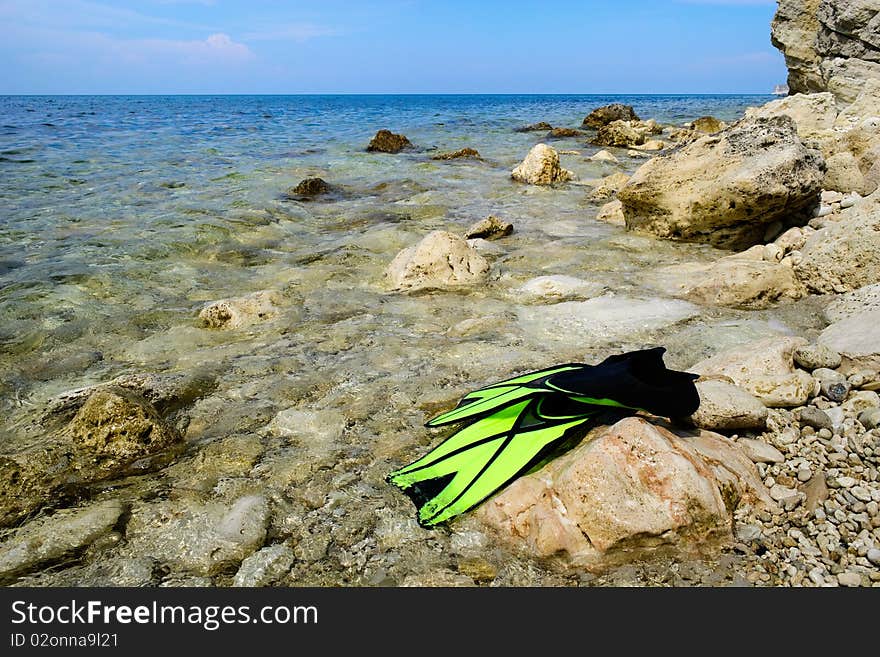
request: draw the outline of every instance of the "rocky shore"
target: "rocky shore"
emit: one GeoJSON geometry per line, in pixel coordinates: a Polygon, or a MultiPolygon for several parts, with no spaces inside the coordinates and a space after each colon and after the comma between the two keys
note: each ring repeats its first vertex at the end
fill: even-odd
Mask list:
{"type": "MultiPolygon", "coordinates": [[[[306,369],[285,333],[316,306],[293,286],[204,301],[188,331],[202,335],[258,335],[269,326],[280,332],[269,362],[289,376],[291,405],[282,411],[256,403],[220,437],[205,430],[226,410],[211,367],[186,375],[137,372],[55,396],[30,416],[19,447],[0,456],[0,583],[31,586],[510,585],[633,585],[880,586],[880,67],[879,8],[865,0],[780,1],[772,38],[786,56],[793,95],[749,110],[734,123],[703,115],[684,125],[663,125],[620,103],[590,109],[578,126],[554,126],[544,121],[510,129],[540,138],[503,177],[537,195],[575,188],[599,221],[614,225],[620,240],[644,240],[655,249],[702,244],[701,260],[673,260],[644,277],[656,299],[609,291],[607,282],[554,273],[518,280],[510,275],[505,243],[516,242],[519,227],[503,213],[471,218],[465,230],[427,226],[416,242],[397,239],[399,252],[377,268],[375,304],[405,316],[404,302],[423,300],[432,310],[398,331],[396,350],[355,362],[347,353],[354,343],[371,340],[341,303],[309,349],[333,365],[375,368],[372,391],[306,369]],[[552,344],[557,335],[585,335],[579,349],[614,352],[648,341],[669,346],[675,366],[699,374],[700,409],[690,418],[660,418],[642,414],[592,429],[576,448],[516,481],[476,510],[437,530],[420,528],[407,501],[383,481],[385,474],[433,445],[441,434],[413,433],[428,417],[453,405],[465,390],[548,364],[529,349],[529,336],[552,344]],[[398,377],[420,335],[445,335],[443,375],[428,384],[398,377]],[[760,313],[760,318],[729,340],[722,320],[697,341],[686,324],[733,310],[760,313]],[[800,335],[776,328],[775,319],[791,312],[813,313],[800,335]],[[475,295],[485,311],[475,316],[458,316],[455,295],[475,295]],[[565,162],[580,157],[608,174],[584,180],[565,162]],[[490,354],[475,343],[504,334],[510,354],[490,354]],[[578,149],[556,149],[549,141],[578,145],[578,149]]],[[[408,156],[445,169],[495,165],[470,146],[437,153],[383,127],[363,150],[376,158],[408,156]]],[[[291,203],[332,204],[353,192],[314,175],[292,185],[284,197],[291,203]]],[[[266,363],[238,355],[235,366],[255,380],[266,363]]],[[[434,372],[439,353],[420,352],[416,378],[434,372]]],[[[353,273],[371,247],[362,243],[349,257],[353,273]]],[[[566,258],[565,249],[547,242],[544,258],[566,258]]],[[[224,394],[250,400],[246,383],[224,394]]]]}

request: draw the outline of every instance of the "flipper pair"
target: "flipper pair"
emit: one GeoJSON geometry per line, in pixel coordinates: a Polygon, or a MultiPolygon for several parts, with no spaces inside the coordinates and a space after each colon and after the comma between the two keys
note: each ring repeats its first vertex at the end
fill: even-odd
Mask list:
{"type": "Polygon", "coordinates": [[[403,490],[418,507],[418,521],[424,526],[433,526],[473,508],[517,477],[537,467],[568,439],[584,433],[605,410],[613,409],[625,415],[640,410],[667,417],[683,417],[692,414],[699,405],[699,397],[693,381],[698,375],[667,369],[662,359],[665,349],[657,347],[613,356],[594,366],[577,363],[565,364],[529,373],[466,394],[455,408],[430,420],[425,426],[436,427],[465,421],[469,423],[423,457],[387,476],[388,481],[403,490]]]}

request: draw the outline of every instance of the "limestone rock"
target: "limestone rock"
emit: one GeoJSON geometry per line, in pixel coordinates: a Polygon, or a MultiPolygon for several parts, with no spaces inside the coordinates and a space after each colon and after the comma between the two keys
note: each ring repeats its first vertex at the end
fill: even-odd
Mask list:
{"type": "Polygon", "coordinates": [[[777,449],[768,443],[762,440],[754,439],[740,438],[736,443],[753,463],[781,463],[785,461],[784,455],[777,449]]]}
{"type": "Polygon", "coordinates": [[[818,342],[841,354],[842,362],[839,371],[847,374],[863,369],[880,371],[880,310],[869,310],[851,316],[828,326],[819,336],[818,342]]]}
{"type": "Polygon", "coordinates": [[[125,509],[119,499],[91,504],[83,508],[61,510],[52,515],[41,518],[26,524],[0,543],[0,579],[26,572],[42,564],[60,559],[86,547],[112,530],[125,509]]]}
{"type": "Polygon", "coordinates": [[[701,133],[708,134],[714,134],[724,129],[727,124],[711,116],[703,116],[691,122],[690,128],[701,133]]]}
{"type": "Polygon", "coordinates": [[[396,153],[413,146],[407,137],[401,134],[396,134],[386,129],[380,129],[369,143],[366,150],[371,152],[396,153]]]}
{"type": "Polygon", "coordinates": [[[590,143],[599,146],[632,147],[644,144],[646,140],[646,131],[637,129],[633,122],[628,121],[616,120],[604,126],[600,127],[595,137],[590,143]]]}
{"type": "Polygon", "coordinates": [[[602,206],[599,210],[596,217],[597,220],[620,226],[625,226],[625,218],[624,218],[622,202],[618,200],[614,200],[602,206]]]}
{"type": "Polygon", "coordinates": [[[550,139],[554,139],[578,137],[582,136],[584,132],[578,129],[563,127],[556,127],[549,131],[545,138],[550,139]]]}
{"type": "Polygon", "coordinates": [[[757,398],[742,388],[723,380],[708,379],[699,380],[695,383],[700,399],[699,409],[690,417],[695,425],[704,429],[717,430],[740,429],[765,429],[768,415],[767,407],[757,398]]]}
{"type": "Polygon", "coordinates": [[[540,143],[533,147],[526,157],[511,173],[512,178],[520,182],[538,185],[551,185],[568,181],[575,178],[573,173],[561,167],[557,151],[546,144],[540,143]]]}
{"type": "Polygon", "coordinates": [[[583,121],[583,125],[588,127],[597,129],[618,120],[629,121],[636,121],[640,120],[636,114],[632,106],[625,105],[620,103],[615,103],[594,109],[583,121]]]}
{"type": "Polygon", "coordinates": [[[413,290],[429,288],[441,288],[479,283],[487,278],[490,267],[489,263],[461,237],[445,231],[433,231],[415,246],[404,249],[395,257],[386,270],[386,276],[395,290],[413,290]]]}
{"type": "Polygon", "coordinates": [[[629,180],[629,176],[623,172],[618,172],[599,180],[597,185],[588,197],[592,200],[605,200],[615,195],[629,180]]]}
{"type": "Polygon", "coordinates": [[[806,221],[818,203],[825,165],[819,152],[806,147],[797,135],[793,121],[787,117],[781,116],[764,119],[745,119],[717,134],[703,137],[671,153],[653,158],[639,168],[618,196],[622,202],[628,228],[679,240],[705,242],[724,248],[740,249],[749,247],[762,239],[768,225],[778,220],[783,222],[806,221]]]}
{"type": "Polygon", "coordinates": [[[264,290],[240,297],[215,301],[205,305],[199,313],[199,319],[203,327],[214,329],[236,329],[269,319],[277,315],[281,299],[280,293],[272,290],[264,290]]]}
{"type": "Polygon", "coordinates": [[[311,177],[303,180],[294,187],[287,191],[287,195],[294,198],[301,197],[313,197],[329,193],[331,189],[330,185],[325,181],[319,177],[311,177]]]}
{"type": "Polygon", "coordinates": [[[606,162],[614,164],[619,163],[619,159],[607,150],[600,150],[589,158],[592,161],[602,162],[606,162]]]}
{"type": "Polygon", "coordinates": [[[791,117],[795,122],[799,136],[803,139],[825,138],[827,132],[833,129],[838,115],[838,111],[833,94],[826,92],[821,93],[797,94],[774,100],[760,107],[751,107],[746,110],[745,116],[751,118],[762,118],[784,115],[791,117]]]}
{"type": "Polygon", "coordinates": [[[463,159],[467,158],[474,159],[482,159],[478,151],[473,148],[466,147],[452,152],[448,152],[437,154],[431,157],[434,160],[444,160],[463,159]]]}
{"type": "Polygon", "coordinates": [[[730,378],[734,383],[760,399],[767,407],[789,407],[802,405],[817,392],[813,379],[807,372],[795,369],[792,354],[795,348],[807,344],[806,339],[793,337],[773,337],[752,342],[715,355],[692,366],[689,370],[704,376],[721,375],[730,378]]]}
{"type": "Polygon", "coordinates": [[[554,460],[539,471],[520,478],[481,507],[476,515],[506,541],[526,548],[541,558],[563,552],[572,563],[592,570],[647,554],[662,547],[689,550],[709,540],[729,537],[733,510],[743,502],[760,502],[773,505],[753,465],[731,440],[704,430],[695,436],[683,437],[640,418],[627,418],[608,428],[595,429],[577,448],[554,460]]]}
{"type": "Polygon", "coordinates": [[[818,344],[799,346],[793,352],[793,359],[796,364],[806,370],[811,371],[820,368],[825,368],[836,369],[841,363],[841,358],[840,354],[824,345],[818,344]]]}
{"type": "Polygon", "coordinates": [[[829,323],[833,323],[862,312],[870,310],[880,310],[880,283],[860,287],[853,291],[836,297],[824,310],[824,314],[829,323]]]}
{"type": "Polygon", "coordinates": [[[489,215],[488,217],[474,224],[466,231],[464,236],[466,240],[479,238],[491,240],[496,239],[510,235],[513,231],[513,225],[505,221],[494,215],[489,215]]]}

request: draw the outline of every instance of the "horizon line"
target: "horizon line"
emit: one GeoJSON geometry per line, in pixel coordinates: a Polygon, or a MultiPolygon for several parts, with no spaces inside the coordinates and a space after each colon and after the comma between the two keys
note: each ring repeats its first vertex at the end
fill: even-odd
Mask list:
{"type": "Polygon", "coordinates": [[[79,92],[42,92],[14,93],[0,92],[1,97],[66,96],[239,96],[749,96],[776,95],[771,91],[759,92],[755,91],[745,92],[678,92],[670,91],[668,92],[244,92],[240,93],[232,92],[101,92],[97,93],[79,92]]]}

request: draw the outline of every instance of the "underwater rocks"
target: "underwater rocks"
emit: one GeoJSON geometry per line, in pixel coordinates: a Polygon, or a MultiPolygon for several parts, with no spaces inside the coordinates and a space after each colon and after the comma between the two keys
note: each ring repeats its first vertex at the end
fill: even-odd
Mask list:
{"type": "Polygon", "coordinates": [[[50,563],[69,556],[89,546],[99,539],[109,534],[125,510],[124,505],[117,499],[92,504],[81,508],[62,510],[29,523],[8,536],[0,545],[0,580],[27,572],[43,564],[50,563]]]}
{"type": "Polygon", "coordinates": [[[628,229],[648,232],[663,237],[686,241],[707,242],[717,247],[736,249],[746,248],[762,240],[768,225],[776,221],[786,223],[805,222],[819,202],[824,166],[821,153],[805,146],[798,136],[793,121],[786,116],[766,119],[745,119],[718,134],[705,136],[669,154],[653,158],[639,168],[617,197],[622,201],[628,229]]]}
{"type": "Polygon", "coordinates": [[[818,392],[817,382],[806,372],[794,367],[793,350],[808,343],[805,339],[793,337],[774,337],[751,342],[708,358],[692,366],[688,370],[705,376],[724,376],[759,399],[769,408],[801,406],[818,392]]]}
{"type": "Polygon", "coordinates": [[[414,146],[405,135],[400,134],[396,134],[386,129],[380,129],[371,140],[366,150],[370,152],[378,152],[394,154],[414,146]]]}
{"type": "Polygon", "coordinates": [[[505,221],[494,215],[489,215],[488,217],[474,224],[467,229],[464,235],[465,240],[476,239],[484,239],[489,240],[498,239],[512,234],[514,229],[513,224],[505,221]]]}
{"type": "Polygon", "coordinates": [[[475,159],[479,160],[482,159],[478,151],[473,148],[467,147],[455,151],[442,153],[434,155],[431,159],[442,161],[458,159],[475,159]]]}
{"type": "Polygon", "coordinates": [[[731,514],[741,503],[774,506],[754,466],[731,439],[706,431],[677,435],[675,431],[656,426],[641,418],[626,418],[612,426],[597,428],[578,446],[534,473],[520,478],[476,511],[479,518],[504,540],[543,558],[560,553],[572,564],[595,570],[670,548],[687,551],[730,537],[731,514]]]}
{"type": "Polygon", "coordinates": [[[540,143],[532,148],[526,157],[511,173],[511,177],[517,181],[530,184],[547,186],[565,182],[575,178],[574,174],[560,166],[559,156],[556,150],[546,144],[540,143]]]}
{"type": "Polygon", "coordinates": [[[617,120],[628,121],[640,121],[632,106],[626,105],[619,103],[614,103],[594,109],[588,116],[584,118],[582,125],[588,127],[597,129],[607,125],[617,120]]]}
{"type": "Polygon", "coordinates": [[[385,276],[395,291],[428,289],[475,284],[486,280],[490,267],[489,262],[462,238],[446,231],[435,231],[429,234],[416,245],[402,250],[387,267],[385,276]]]}
{"type": "Polygon", "coordinates": [[[270,319],[277,314],[281,298],[281,294],[273,290],[264,290],[236,298],[215,301],[205,305],[199,313],[199,320],[204,328],[215,329],[234,329],[270,319]]]}
{"type": "Polygon", "coordinates": [[[603,293],[606,289],[602,284],[566,275],[547,275],[531,279],[517,289],[517,297],[529,301],[537,303],[552,303],[563,301],[593,298],[603,293]]]}

